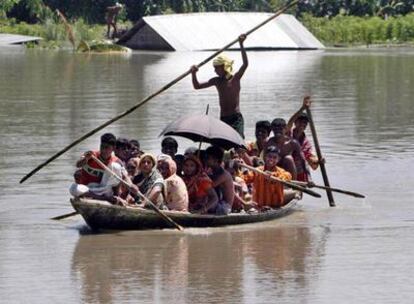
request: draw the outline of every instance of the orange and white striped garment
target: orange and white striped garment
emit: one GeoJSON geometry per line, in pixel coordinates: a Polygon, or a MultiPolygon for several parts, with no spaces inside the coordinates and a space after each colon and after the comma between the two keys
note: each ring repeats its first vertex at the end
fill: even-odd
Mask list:
{"type": "MultiPolygon", "coordinates": [[[[253,201],[257,203],[259,208],[264,206],[268,206],[273,208],[277,208],[283,206],[284,197],[283,186],[280,182],[272,181],[268,179],[262,174],[251,171],[248,174],[244,175],[244,179],[248,184],[253,183],[253,201]]],[[[291,174],[280,167],[276,167],[275,171],[271,172],[265,171],[273,176],[283,180],[291,180],[292,178],[291,174]]],[[[257,168],[258,169],[264,172],[264,165],[257,168]]]]}

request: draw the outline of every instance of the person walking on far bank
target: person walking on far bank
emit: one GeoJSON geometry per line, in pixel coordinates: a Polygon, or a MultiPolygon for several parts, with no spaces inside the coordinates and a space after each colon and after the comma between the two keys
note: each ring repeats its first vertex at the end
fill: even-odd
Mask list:
{"type": "Polygon", "coordinates": [[[197,78],[196,74],[198,70],[197,66],[193,65],[190,70],[191,71],[193,87],[197,90],[207,88],[212,86],[216,87],[219,95],[220,111],[220,119],[224,122],[232,127],[244,138],[244,120],[240,110],[240,80],[248,66],[248,59],[243,43],[247,35],[243,34],[239,36],[239,41],[242,58],[243,63],[239,70],[234,75],[232,74],[233,66],[233,61],[224,55],[219,55],[213,60],[213,64],[215,71],[218,76],[212,78],[206,82],[200,83],[197,78]]]}
{"type": "Polygon", "coordinates": [[[110,6],[106,8],[106,12],[107,32],[107,38],[115,38],[117,34],[117,26],[116,28],[117,17],[119,13],[123,8],[124,6],[118,2],[113,6],[110,6]],[[113,27],[113,31],[112,36],[110,36],[110,32],[111,26],[113,27]]]}

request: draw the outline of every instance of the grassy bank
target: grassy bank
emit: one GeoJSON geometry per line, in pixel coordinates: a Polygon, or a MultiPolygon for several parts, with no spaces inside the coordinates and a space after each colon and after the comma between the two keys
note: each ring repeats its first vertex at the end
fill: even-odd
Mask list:
{"type": "Polygon", "coordinates": [[[326,18],[316,18],[308,15],[304,16],[301,20],[308,29],[322,42],[328,46],[340,45],[349,46],[363,45],[382,44],[409,44],[414,43],[414,13],[408,15],[399,17],[391,17],[386,20],[378,17],[364,17],[342,16],[337,16],[330,19],[326,18]]]}
{"type": "MultiPolygon", "coordinates": [[[[53,19],[48,19],[44,22],[36,24],[28,24],[23,22],[17,23],[13,20],[8,19],[6,20],[0,20],[0,33],[6,33],[26,35],[42,37],[43,39],[39,44],[40,47],[49,48],[63,48],[69,46],[71,47],[69,40],[67,38],[67,33],[64,25],[60,22],[53,19]]],[[[77,20],[77,21],[71,24],[71,25],[75,38],[76,46],[82,40],[89,42],[92,41],[99,41],[105,39],[106,30],[106,26],[102,25],[93,25],[87,24],[82,20],[77,20]]]]}
{"type": "MultiPolygon", "coordinates": [[[[386,20],[376,17],[366,17],[338,16],[331,18],[319,18],[308,15],[304,15],[301,20],[306,27],[321,41],[327,46],[333,46],[337,45],[346,46],[351,46],[381,44],[391,45],[406,44],[414,44],[414,13],[408,15],[399,17],[391,17],[386,20]]],[[[61,48],[70,45],[67,36],[65,26],[58,20],[51,18],[41,23],[35,24],[17,23],[12,19],[0,20],[0,33],[11,33],[42,37],[44,40],[40,43],[40,47],[53,48],[61,48]]],[[[80,19],[71,24],[77,45],[82,40],[89,42],[92,41],[99,41],[105,39],[106,30],[106,26],[102,25],[90,25],[80,19]]],[[[120,28],[131,27],[131,23],[120,25],[120,28]]]]}

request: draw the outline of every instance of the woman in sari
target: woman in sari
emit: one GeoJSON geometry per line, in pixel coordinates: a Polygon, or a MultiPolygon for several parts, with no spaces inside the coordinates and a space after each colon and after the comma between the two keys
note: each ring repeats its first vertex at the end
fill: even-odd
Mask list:
{"type": "Polygon", "coordinates": [[[158,162],[157,168],[163,177],[165,181],[166,187],[166,197],[165,201],[167,206],[169,210],[183,211],[187,211],[189,202],[187,190],[186,186],[182,178],[177,175],[177,166],[174,160],[170,157],[164,157],[166,158],[159,159],[158,162]]]}
{"type": "Polygon", "coordinates": [[[200,161],[197,157],[193,156],[189,156],[184,160],[183,167],[183,179],[187,187],[188,194],[189,198],[189,211],[191,212],[205,214],[209,212],[209,210],[215,211],[216,207],[218,203],[218,198],[216,192],[213,187],[211,179],[207,175],[204,171],[202,165],[200,161]]]}
{"type": "Polygon", "coordinates": [[[132,182],[138,188],[131,189],[135,196],[137,203],[141,203],[144,201],[137,195],[137,191],[140,192],[159,208],[164,209],[165,185],[164,180],[160,173],[157,171],[156,164],[157,166],[156,160],[154,156],[150,154],[143,154],[140,159],[139,164],[139,173],[133,178],[132,182]]]}

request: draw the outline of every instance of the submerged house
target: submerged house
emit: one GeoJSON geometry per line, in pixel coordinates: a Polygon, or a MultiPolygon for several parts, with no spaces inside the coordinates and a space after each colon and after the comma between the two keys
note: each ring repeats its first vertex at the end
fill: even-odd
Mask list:
{"type": "MultiPolygon", "coordinates": [[[[126,33],[116,43],[135,49],[178,51],[189,51],[218,50],[237,38],[240,34],[248,31],[274,14],[268,13],[244,12],[211,12],[207,13],[175,14],[143,17],[126,33]]],[[[251,34],[245,42],[245,47],[249,49],[288,49],[292,50],[307,49],[321,49],[325,47],[292,15],[282,14],[251,34]]],[[[238,49],[237,43],[230,48],[238,49]]]]}
{"type": "Polygon", "coordinates": [[[32,42],[36,43],[43,39],[39,37],[13,34],[1,33],[0,34],[0,46],[7,45],[12,45],[23,44],[32,42]]]}

